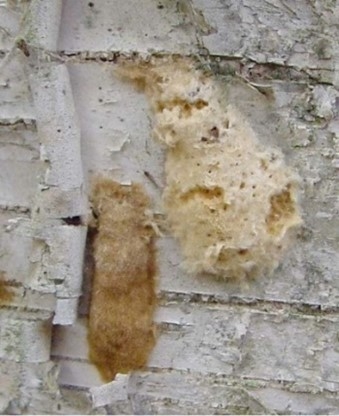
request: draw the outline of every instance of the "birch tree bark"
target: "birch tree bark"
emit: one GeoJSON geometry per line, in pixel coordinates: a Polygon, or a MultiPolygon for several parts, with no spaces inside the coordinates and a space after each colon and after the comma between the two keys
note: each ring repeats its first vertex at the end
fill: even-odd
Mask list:
{"type": "Polygon", "coordinates": [[[339,109],[339,3],[335,0],[98,0],[89,1],[79,0],[2,0],[0,4],[0,287],[0,412],[6,414],[38,413],[73,414],[204,414],[337,414],[339,410],[339,279],[338,229],[339,109]],[[300,199],[303,221],[294,245],[274,274],[241,284],[186,273],[179,267],[183,259],[178,243],[166,231],[158,242],[158,282],[159,304],[156,319],[159,334],[156,345],[145,370],[119,376],[112,382],[104,385],[94,366],[88,361],[87,326],[91,248],[85,245],[91,179],[100,173],[124,184],[142,183],[153,202],[156,218],[162,218],[161,192],[164,186],[164,148],[151,138],[151,114],[145,97],[115,75],[114,71],[121,59],[132,60],[174,55],[195,56],[202,69],[212,72],[220,81],[220,86],[233,84],[229,98],[263,142],[282,148],[288,163],[300,175],[300,199]]]}

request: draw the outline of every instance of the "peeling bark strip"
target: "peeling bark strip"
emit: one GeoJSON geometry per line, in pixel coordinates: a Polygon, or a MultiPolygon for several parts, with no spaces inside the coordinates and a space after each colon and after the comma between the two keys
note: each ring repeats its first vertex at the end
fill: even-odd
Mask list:
{"type": "Polygon", "coordinates": [[[153,315],[156,304],[155,281],[156,270],[155,257],[154,232],[147,214],[150,202],[140,185],[124,186],[108,179],[101,179],[96,182],[92,196],[94,212],[97,216],[97,234],[94,241],[94,250],[95,268],[89,319],[89,330],[88,337],[90,353],[90,359],[97,367],[105,381],[112,381],[117,373],[124,373],[144,367],[155,342],[155,331],[153,321],[153,315]]]}
{"type": "Polygon", "coordinates": [[[185,259],[184,266],[189,272],[205,272],[226,278],[237,278],[252,277],[271,272],[276,268],[290,240],[291,232],[301,221],[297,199],[298,177],[286,164],[281,150],[275,147],[269,147],[258,137],[236,105],[227,99],[228,87],[211,74],[196,69],[192,60],[185,58],[166,58],[143,61],[123,63],[118,71],[121,76],[130,80],[147,95],[154,115],[154,136],[167,145],[166,174],[166,185],[163,196],[164,206],[173,234],[180,242],[185,259]]]}

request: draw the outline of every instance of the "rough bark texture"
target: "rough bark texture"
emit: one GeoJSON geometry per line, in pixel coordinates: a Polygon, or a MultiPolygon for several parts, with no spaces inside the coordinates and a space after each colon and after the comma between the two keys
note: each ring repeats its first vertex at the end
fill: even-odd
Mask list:
{"type": "Polygon", "coordinates": [[[339,413],[339,279],[338,199],[339,103],[339,3],[332,0],[115,0],[63,0],[0,0],[0,227],[0,258],[1,286],[6,288],[0,304],[0,413],[108,414],[120,413],[303,414],[318,413],[335,414],[339,413]],[[169,54],[197,56],[203,71],[207,68],[220,78],[220,83],[232,83],[231,99],[256,134],[267,138],[267,144],[281,147],[288,163],[301,177],[301,204],[304,223],[297,236],[297,243],[274,274],[241,285],[186,273],[181,268],[182,256],[178,245],[162,225],[163,215],[161,196],[164,185],[164,149],[150,137],[150,115],[145,97],[113,74],[118,60],[169,54]],[[103,386],[95,367],[88,361],[87,328],[87,276],[91,270],[89,246],[83,263],[86,234],[87,197],[91,176],[101,173],[122,184],[143,183],[155,207],[155,216],[164,235],[158,241],[159,263],[159,303],[156,319],[159,337],[145,371],[117,376],[113,382],[103,386]]]}

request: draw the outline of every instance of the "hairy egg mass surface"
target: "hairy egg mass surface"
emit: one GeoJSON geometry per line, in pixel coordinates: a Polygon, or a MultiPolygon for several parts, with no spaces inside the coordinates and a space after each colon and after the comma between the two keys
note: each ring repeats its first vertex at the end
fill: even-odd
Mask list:
{"type": "Polygon", "coordinates": [[[180,243],[184,257],[184,267],[191,272],[206,272],[226,278],[236,278],[253,277],[273,271],[278,265],[291,239],[291,232],[301,221],[297,199],[297,175],[286,164],[281,150],[263,143],[242,114],[232,102],[227,102],[219,81],[212,75],[195,68],[193,61],[186,59],[174,59],[142,63],[124,64],[119,72],[132,81],[147,94],[154,117],[153,130],[155,137],[167,146],[166,172],[166,185],[163,195],[164,209],[173,234],[180,243]]]}
{"type": "Polygon", "coordinates": [[[95,263],[88,329],[89,355],[91,362],[96,365],[103,379],[108,382],[113,380],[117,374],[139,369],[146,365],[148,357],[155,344],[155,327],[153,321],[156,303],[155,277],[156,273],[155,234],[147,214],[150,207],[149,198],[139,184],[124,186],[107,178],[101,178],[96,181],[92,194],[93,208],[97,218],[97,228],[94,243],[94,257],[95,263]]]}

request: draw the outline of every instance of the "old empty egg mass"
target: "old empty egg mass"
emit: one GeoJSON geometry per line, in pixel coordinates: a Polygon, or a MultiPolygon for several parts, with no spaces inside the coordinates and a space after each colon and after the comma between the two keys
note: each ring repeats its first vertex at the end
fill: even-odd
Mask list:
{"type": "Polygon", "coordinates": [[[176,59],[172,58],[141,62],[126,63],[118,70],[122,76],[132,81],[147,94],[153,116],[153,136],[167,147],[165,164],[166,184],[163,194],[163,205],[172,233],[179,242],[183,253],[185,269],[191,272],[205,272],[225,278],[237,278],[252,277],[271,272],[277,267],[292,238],[292,230],[301,223],[300,211],[297,200],[298,176],[285,162],[282,151],[278,148],[264,144],[234,103],[227,99],[226,88],[213,74],[197,69],[193,61],[185,58],[176,59]]]}

